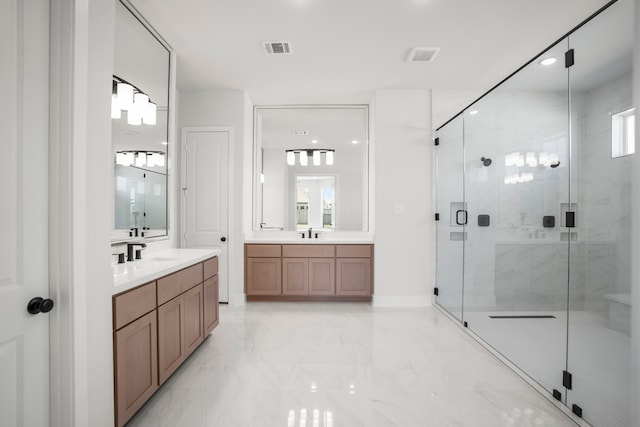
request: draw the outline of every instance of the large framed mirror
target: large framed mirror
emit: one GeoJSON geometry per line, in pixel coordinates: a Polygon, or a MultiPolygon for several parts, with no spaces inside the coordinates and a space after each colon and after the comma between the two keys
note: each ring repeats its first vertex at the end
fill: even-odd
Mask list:
{"type": "Polygon", "coordinates": [[[114,59],[112,89],[112,142],[114,166],[114,207],[112,240],[168,236],[168,164],[171,51],[168,46],[128,3],[116,1],[114,59]]]}
{"type": "Polygon", "coordinates": [[[369,146],[368,139],[368,105],[331,105],[327,106],[309,105],[305,106],[255,106],[254,111],[254,201],[253,230],[294,231],[311,229],[325,231],[368,231],[368,204],[369,200],[368,173],[369,146]]]}

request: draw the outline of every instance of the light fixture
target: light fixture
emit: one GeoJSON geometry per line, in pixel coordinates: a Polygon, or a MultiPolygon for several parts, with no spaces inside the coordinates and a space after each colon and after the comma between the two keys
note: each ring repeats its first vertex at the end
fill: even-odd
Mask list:
{"type": "Polygon", "coordinates": [[[334,161],[334,151],[327,151],[325,155],[325,159],[326,165],[330,166],[333,165],[334,161]]]}
{"type": "Polygon", "coordinates": [[[470,116],[471,115],[475,115],[478,114],[478,110],[473,110],[469,111],[470,116]]]}
{"type": "Polygon", "coordinates": [[[314,139],[310,142],[313,144],[317,144],[318,142],[318,140],[316,139],[314,139]]]}
{"type": "Polygon", "coordinates": [[[538,63],[543,66],[549,66],[555,63],[558,60],[554,57],[548,57],[539,61],[538,63]]]}
{"type": "Polygon", "coordinates": [[[357,140],[352,140],[351,143],[354,144],[358,144],[359,141],[357,140]]]}
{"type": "Polygon", "coordinates": [[[325,164],[329,166],[333,165],[334,155],[335,150],[331,149],[291,149],[285,150],[288,166],[295,166],[295,159],[296,153],[299,157],[299,164],[306,167],[309,163],[309,158],[311,156],[314,166],[320,166],[322,163],[322,154],[325,154],[325,164]]]}
{"type": "Polygon", "coordinates": [[[159,151],[131,150],[124,151],[120,151],[116,152],[116,163],[120,165],[127,166],[135,165],[137,167],[164,167],[166,163],[165,158],[165,152],[159,151]]]}
{"type": "Polygon", "coordinates": [[[127,122],[131,125],[139,125],[143,123],[149,125],[155,125],[157,121],[157,107],[141,89],[121,78],[117,76],[113,75],[112,84],[112,104],[111,115],[112,119],[119,119],[121,116],[121,110],[127,111],[127,122]]]}

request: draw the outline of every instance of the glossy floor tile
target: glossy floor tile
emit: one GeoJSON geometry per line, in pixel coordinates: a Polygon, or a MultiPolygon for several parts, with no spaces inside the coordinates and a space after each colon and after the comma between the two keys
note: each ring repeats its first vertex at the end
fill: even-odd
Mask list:
{"type": "Polygon", "coordinates": [[[576,426],[572,421],[435,308],[409,309],[377,309],[368,304],[334,303],[251,303],[244,307],[221,306],[220,325],[192,356],[165,384],[131,422],[131,426],[302,427],[463,426],[486,427],[509,426],[576,426]]]}

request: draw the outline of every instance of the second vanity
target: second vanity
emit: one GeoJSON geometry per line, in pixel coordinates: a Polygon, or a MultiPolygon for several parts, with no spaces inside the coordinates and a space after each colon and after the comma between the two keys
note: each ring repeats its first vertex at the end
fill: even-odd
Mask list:
{"type": "Polygon", "coordinates": [[[155,254],[146,260],[114,265],[113,319],[115,402],[116,426],[123,426],[180,366],[214,329],[218,324],[218,256],[220,251],[216,249],[172,249],[155,254]]]}
{"type": "Polygon", "coordinates": [[[332,301],[371,301],[373,290],[373,273],[374,247],[371,241],[354,241],[308,240],[303,243],[295,240],[288,241],[278,240],[252,239],[245,242],[245,292],[248,301],[284,301],[291,300],[332,301]]]}

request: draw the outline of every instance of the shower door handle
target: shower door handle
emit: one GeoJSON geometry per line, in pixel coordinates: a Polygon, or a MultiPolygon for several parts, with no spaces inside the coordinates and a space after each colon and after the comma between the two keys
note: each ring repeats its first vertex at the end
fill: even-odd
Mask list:
{"type": "Polygon", "coordinates": [[[466,225],[467,223],[467,211],[465,210],[460,210],[456,211],[456,224],[459,225],[466,225]]]}

